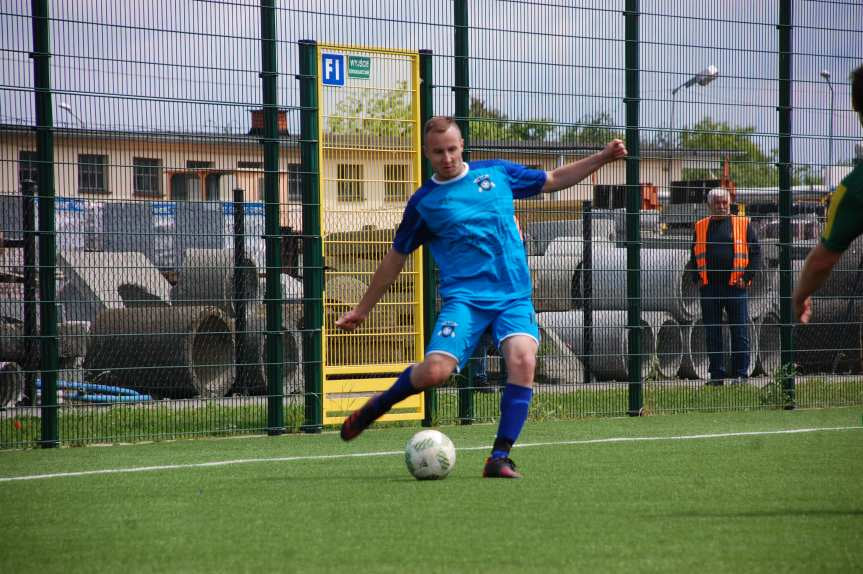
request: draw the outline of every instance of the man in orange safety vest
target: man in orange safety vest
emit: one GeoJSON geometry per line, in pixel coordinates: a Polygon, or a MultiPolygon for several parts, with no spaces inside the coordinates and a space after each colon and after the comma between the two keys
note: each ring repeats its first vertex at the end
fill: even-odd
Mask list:
{"type": "Polygon", "coordinates": [[[696,222],[690,260],[688,266],[692,280],[700,287],[702,317],[705,330],[706,346],[709,358],[710,385],[722,385],[727,377],[723,353],[722,320],[725,312],[731,336],[732,368],[731,379],[735,382],[742,382],[748,377],[750,362],[748,295],[747,291],[755,272],[762,268],[761,252],[756,231],[747,217],[730,214],[731,203],[728,190],[717,187],[708,193],[707,200],[710,216],[696,222]]]}

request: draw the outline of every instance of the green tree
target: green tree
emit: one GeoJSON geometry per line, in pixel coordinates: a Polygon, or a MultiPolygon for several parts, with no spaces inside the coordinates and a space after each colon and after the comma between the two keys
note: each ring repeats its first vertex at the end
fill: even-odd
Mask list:
{"type": "Polygon", "coordinates": [[[488,106],[481,98],[471,97],[469,111],[470,115],[469,126],[471,141],[541,141],[546,139],[553,129],[551,121],[545,118],[537,118],[524,121],[511,119],[501,111],[488,106]]]}
{"type": "Polygon", "coordinates": [[[330,134],[346,135],[357,135],[391,137],[409,137],[411,133],[411,94],[406,81],[398,81],[392,90],[383,91],[369,88],[352,91],[336,103],[333,113],[327,119],[327,128],[330,134]]]}
{"type": "Polygon", "coordinates": [[[603,146],[609,141],[615,139],[624,139],[625,135],[622,131],[615,129],[615,122],[612,116],[606,112],[598,112],[586,115],[579,119],[577,123],[567,128],[563,133],[562,140],[568,144],[590,146],[603,146]]]}
{"type": "Polygon", "coordinates": [[[823,183],[822,176],[810,165],[803,165],[794,167],[792,178],[792,185],[817,185],[823,183]]]}
{"type": "MultiPolygon", "coordinates": [[[[766,154],[754,140],[755,127],[749,126],[732,126],[724,122],[717,122],[709,118],[704,118],[690,128],[685,128],[680,132],[679,147],[685,150],[702,150],[736,152],[729,154],[730,177],[739,187],[765,187],[778,185],[778,171],[774,165],[775,153],[766,154]]],[[[684,168],[682,174],[683,180],[708,179],[715,177],[716,170],[701,168],[684,168]]]]}

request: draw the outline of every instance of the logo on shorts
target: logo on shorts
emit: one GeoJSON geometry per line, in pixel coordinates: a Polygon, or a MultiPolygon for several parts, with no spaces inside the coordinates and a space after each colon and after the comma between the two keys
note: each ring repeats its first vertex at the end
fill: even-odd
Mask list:
{"type": "Polygon", "coordinates": [[[449,321],[443,323],[440,331],[439,332],[439,336],[444,337],[455,337],[455,330],[457,326],[457,323],[449,321]]]}
{"type": "Polygon", "coordinates": [[[474,179],[474,183],[479,187],[479,192],[488,191],[492,189],[495,185],[491,178],[489,174],[481,175],[474,179]]]}

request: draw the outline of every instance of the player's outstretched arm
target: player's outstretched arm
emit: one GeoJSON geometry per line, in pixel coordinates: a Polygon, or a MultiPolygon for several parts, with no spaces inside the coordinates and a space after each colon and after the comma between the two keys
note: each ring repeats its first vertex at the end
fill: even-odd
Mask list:
{"type": "Polygon", "coordinates": [[[600,151],[580,160],[561,166],[548,173],[546,182],[542,189],[543,192],[553,192],[573,186],[606,164],[626,156],[627,150],[622,140],[616,139],[611,141],[600,151]]]}
{"type": "Polygon", "coordinates": [[[336,327],[349,331],[353,330],[361,324],[375,305],[398,276],[405,264],[407,256],[391,248],[378,266],[366,291],[362,298],[355,308],[342,315],[335,323],[336,327]]]}
{"type": "Polygon", "coordinates": [[[810,251],[805,261],[792,296],[792,302],[796,319],[803,323],[807,323],[811,316],[811,303],[810,296],[824,284],[829,276],[833,267],[838,261],[842,254],[828,249],[819,243],[810,251]]]}

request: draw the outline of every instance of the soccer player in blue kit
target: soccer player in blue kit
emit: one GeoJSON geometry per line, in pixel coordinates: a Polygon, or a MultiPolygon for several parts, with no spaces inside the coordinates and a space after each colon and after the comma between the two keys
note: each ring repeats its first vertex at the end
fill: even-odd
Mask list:
{"type": "Polygon", "coordinates": [[[593,155],[546,172],[501,160],[463,162],[464,143],[459,128],[452,117],[436,116],[425,123],[423,150],[435,174],[410,197],[390,250],[382,260],[360,302],[336,321],[336,327],[352,331],[363,321],[401,271],[409,254],[421,245],[427,244],[439,268],[439,291],[443,304],[423,361],[406,369],[389,389],[373,397],[343,421],[341,439],[351,441],[397,403],[428,388],[443,384],[457,367],[463,367],[482,334],[489,329],[506,363],[508,379],[501,398],[498,432],[483,471],[483,477],[522,478],[508,455],[528,416],[539,340],[539,331],[531,298],[532,288],[525,252],[514,215],[513,200],[568,188],[610,162],[626,156],[627,151],[622,140],[613,140],[593,155]]]}

